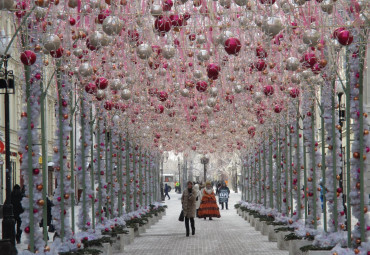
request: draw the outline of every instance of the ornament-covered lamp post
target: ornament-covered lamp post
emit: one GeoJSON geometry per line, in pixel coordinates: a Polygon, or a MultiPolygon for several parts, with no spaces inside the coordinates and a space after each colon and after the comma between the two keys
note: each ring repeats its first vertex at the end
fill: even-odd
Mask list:
{"type": "Polygon", "coordinates": [[[209,162],[209,158],[208,158],[205,156],[204,155],[201,159],[201,162],[204,166],[204,182],[206,182],[207,169],[206,166],[209,162]]]}

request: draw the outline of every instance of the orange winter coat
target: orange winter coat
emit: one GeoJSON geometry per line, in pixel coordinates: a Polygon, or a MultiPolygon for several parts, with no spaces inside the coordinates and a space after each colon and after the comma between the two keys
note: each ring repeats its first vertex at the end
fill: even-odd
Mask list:
{"type": "Polygon", "coordinates": [[[198,212],[198,216],[199,218],[214,217],[221,218],[215,195],[213,191],[212,192],[211,194],[208,194],[205,189],[203,189],[201,195],[202,193],[202,197],[200,206],[198,212]]]}

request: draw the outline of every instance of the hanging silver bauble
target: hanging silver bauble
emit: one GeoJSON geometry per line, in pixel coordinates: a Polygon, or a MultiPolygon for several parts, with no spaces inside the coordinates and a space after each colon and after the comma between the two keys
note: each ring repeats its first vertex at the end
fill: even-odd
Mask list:
{"type": "Polygon", "coordinates": [[[223,31],[220,35],[219,40],[219,45],[220,43],[223,47],[224,45],[226,40],[232,37],[234,37],[234,35],[231,31],[225,30],[227,31],[223,31]]]}
{"type": "Polygon", "coordinates": [[[218,94],[218,89],[216,87],[212,87],[209,91],[210,95],[214,97],[216,97],[218,94]]]}
{"type": "Polygon", "coordinates": [[[120,117],[121,116],[115,115],[113,117],[113,122],[117,125],[119,123],[120,117]]]}
{"type": "Polygon", "coordinates": [[[132,76],[127,76],[125,80],[128,85],[133,85],[135,82],[135,78],[131,77],[132,76]]]}
{"type": "Polygon", "coordinates": [[[161,5],[152,5],[150,12],[152,16],[157,17],[162,15],[163,14],[163,10],[161,5]]]}
{"type": "Polygon", "coordinates": [[[261,102],[263,94],[261,94],[263,93],[258,91],[254,93],[254,102],[258,104],[261,102]]]}
{"type": "Polygon", "coordinates": [[[102,46],[103,44],[104,39],[105,41],[104,34],[98,31],[95,31],[91,33],[89,37],[89,42],[93,47],[98,48],[102,46]]]}
{"type": "Polygon", "coordinates": [[[294,57],[289,57],[286,61],[286,70],[292,71],[296,71],[298,68],[300,63],[298,59],[294,57]]]}
{"type": "MultiPolygon", "coordinates": [[[[37,6],[35,9],[35,17],[38,19],[43,19],[46,15],[47,9],[40,7],[37,6]]],[[[2,1],[4,0],[0,0],[0,4],[1,6],[1,1],[2,1]]]]}
{"type": "Polygon", "coordinates": [[[314,75],[312,71],[310,70],[312,69],[306,69],[308,70],[303,70],[305,71],[301,72],[301,77],[306,80],[307,80],[312,76],[314,75]]]}
{"type": "Polygon", "coordinates": [[[86,62],[84,63],[82,63],[79,68],[78,71],[79,74],[84,77],[87,77],[93,74],[93,69],[90,64],[91,63],[86,62]]]}
{"type": "Polygon", "coordinates": [[[109,82],[109,87],[110,85],[111,90],[117,91],[121,90],[122,86],[122,83],[120,79],[114,79],[109,82]]]}
{"type": "Polygon", "coordinates": [[[185,88],[181,90],[181,95],[184,97],[188,97],[189,95],[189,90],[185,88]]]}
{"type": "Polygon", "coordinates": [[[109,16],[104,19],[102,26],[103,31],[108,35],[118,35],[121,31],[123,28],[123,22],[116,16],[109,16]]]}
{"type": "Polygon", "coordinates": [[[237,94],[241,93],[243,89],[241,85],[237,84],[238,85],[235,85],[234,89],[237,94]]]}
{"type": "Polygon", "coordinates": [[[204,113],[208,114],[206,115],[211,115],[213,111],[213,108],[212,107],[206,106],[204,109],[204,113]]]}
{"type": "Polygon", "coordinates": [[[73,55],[77,57],[81,57],[83,54],[83,50],[81,48],[77,48],[73,50],[73,55]]]}
{"type": "Polygon", "coordinates": [[[272,37],[278,34],[283,28],[283,26],[280,18],[272,16],[273,17],[268,17],[263,23],[261,27],[263,32],[265,32],[265,34],[272,37]]]}
{"type": "Polygon", "coordinates": [[[92,10],[91,6],[87,4],[83,4],[81,7],[80,11],[81,13],[86,15],[92,12],[92,10]]]}
{"type": "Polygon", "coordinates": [[[210,58],[209,52],[206,50],[200,50],[197,55],[197,59],[202,62],[204,61],[208,61],[210,58]]]}
{"type": "Polygon", "coordinates": [[[300,75],[295,73],[291,76],[291,82],[297,84],[299,84],[301,79],[300,75]]]}
{"type": "Polygon", "coordinates": [[[129,89],[125,89],[123,90],[122,90],[121,94],[121,98],[124,100],[129,100],[131,97],[131,91],[129,89]]]}
{"type": "Polygon", "coordinates": [[[94,8],[99,8],[100,4],[100,1],[98,0],[90,0],[89,3],[91,7],[91,8],[96,9],[94,8]]]}
{"type": "Polygon", "coordinates": [[[231,0],[219,0],[219,4],[223,7],[230,7],[231,5],[231,0]]]}
{"type": "Polygon", "coordinates": [[[106,35],[107,34],[102,33],[103,37],[101,42],[101,46],[108,46],[112,40],[112,39],[111,37],[106,35]]]}
{"type": "Polygon", "coordinates": [[[305,4],[307,2],[304,0],[294,0],[294,3],[299,6],[301,6],[305,4]]]}
{"type": "Polygon", "coordinates": [[[96,94],[96,98],[99,100],[101,100],[105,98],[106,96],[106,94],[104,90],[97,90],[96,94]]]}
{"type": "Polygon", "coordinates": [[[174,57],[176,52],[176,50],[174,46],[172,45],[165,45],[162,49],[162,56],[167,59],[170,59],[174,57]]]}
{"type": "Polygon", "coordinates": [[[154,79],[154,75],[151,73],[147,73],[147,78],[149,81],[153,81],[154,79]]]}
{"type": "Polygon", "coordinates": [[[137,49],[137,54],[140,59],[148,59],[151,55],[153,52],[152,47],[149,45],[145,43],[144,43],[140,45],[139,45],[137,49]]]}
{"type": "Polygon", "coordinates": [[[321,2],[320,6],[323,12],[325,12],[329,14],[331,14],[333,10],[334,2],[333,4],[332,0],[323,0],[325,1],[321,2]]]}
{"type": "Polygon", "coordinates": [[[72,8],[76,8],[78,5],[78,0],[69,0],[68,3],[68,7],[72,8]]]}
{"type": "Polygon", "coordinates": [[[43,38],[43,44],[45,49],[49,51],[54,51],[60,48],[61,42],[60,38],[57,35],[53,34],[46,34],[43,38]]]}
{"type": "Polygon", "coordinates": [[[286,14],[290,13],[291,9],[291,5],[290,4],[285,2],[285,4],[284,2],[281,6],[281,8],[285,14],[286,14]]]}
{"type": "Polygon", "coordinates": [[[0,0],[0,10],[8,9],[8,10],[12,8],[15,2],[14,0],[0,0]]]}
{"type": "Polygon", "coordinates": [[[194,78],[196,79],[200,79],[203,75],[203,73],[199,70],[195,70],[193,73],[194,78]]]}
{"type": "Polygon", "coordinates": [[[234,0],[235,4],[239,6],[245,6],[247,4],[248,0],[234,0]]]}
{"type": "Polygon", "coordinates": [[[312,47],[316,46],[318,43],[320,38],[320,34],[317,30],[313,29],[309,29],[304,32],[303,35],[302,39],[304,43],[312,47]]]}
{"type": "Polygon", "coordinates": [[[206,43],[207,39],[206,41],[206,36],[203,34],[201,34],[197,36],[197,42],[196,40],[197,44],[202,44],[206,43]]]}
{"type": "Polygon", "coordinates": [[[307,51],[308,47],[307,45],[303,44],[302,44],[298,46],[298,49],[297,49],[300,54],[302,54],[307,51]]]}
{"type": "Polygon", "coordinates": [[[213,97],[209,97],[207,100],[207,105],[210,107],[214,107],[216,105],[217,101],[217,99],[213,97]]]}

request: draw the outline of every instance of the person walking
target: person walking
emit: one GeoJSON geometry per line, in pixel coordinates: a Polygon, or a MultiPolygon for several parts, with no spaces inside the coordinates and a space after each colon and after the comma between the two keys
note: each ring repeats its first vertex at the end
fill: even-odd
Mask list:
{"type": "Polygon", "coordinates": [[[21,220],[20,216],[24,211],[23,207],[22,206],[21,201],[24,195],[23,194],[21,190],[21,188],[17,183],[16,186],[15,184],[11,193],[11,203],[13,206],[13,213],[16,225],[16,241],[19,245],[21,238],[22,231],[21,228],[21,220]]]}
{"type": "Polygon", "coordinates": [[[170,197],[168,193],[169,192],[169,188],[168,184],[165,184],[164,192],[165,194],[165,198],[167,196],[170,201],[170,197]]]}
{"type": "Polygon", "coordinates": [[[189,237],[190,233],[189,224],[189,220],[190,222],[192,231],[192,235],[195,235],[195,224],[194,219],[196,211],[196,200],[197,194],[195,189],[193,189],[193,185],[191,181],[187,181],[187,189],[184,189],[181,199],[184,216],[185,218],[186,236],[189,237]]]}
{"type": "Polygon", "coordinates": [[[226,185],[225,183],[222,183],[222,185],[219,190],[219,204],[221,204],[222,208],[223,211],[224,209],[224,202],[226,206],[226,210],[228,210],[228,200],[230,192],[230,190],[226,185]]]}
{"type": "Polygon", "coordinates": [[[198,216],[198,211],[200,206],[201,200],[201,193],[199,189],[200,189],[198,184],[196,184],[194,185],[194,189],[195,189],[197,194],[196,201],[196,216],[198,216]]]}
{"type": "Polygon", "coordinates": [[[202,190],[201,195],[202,195],[200,207],[198,211],[198,217],[203,219],[204,217],[205,221],[208,216],[211,221],[213,216],[214,217],[221,218],[220,214],[216,199],[215,194],[210,182],[206,182],[206,187],[202,190]]]}

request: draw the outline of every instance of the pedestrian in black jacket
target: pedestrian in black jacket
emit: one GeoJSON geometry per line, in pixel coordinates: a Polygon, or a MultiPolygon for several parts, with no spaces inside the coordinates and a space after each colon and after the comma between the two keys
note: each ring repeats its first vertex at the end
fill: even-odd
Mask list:
{"type": "Polygon", "coordinates": [[[21,201],[24,195],[23,195],[21,191],[21,187],[17,184],[16,185],[15,184],[11,193],[11,203],[13,206],[13,213],[16,225],[16,239],[17,243],[20,243],[22,231],[21,228],[21,220],[20,216],[24,211],[23,207],[22,206],[21,201]]]}
{"type": "Polygon", "coordinates": [[[223,211],[224,207],[224,202],[226,206],[226,210],[228,210],[228,200],[230,192],[229,188],[227,187],[225,183],[223,183],[219,190],[219,204],[221,204],[222,208],[223,211]]]}

